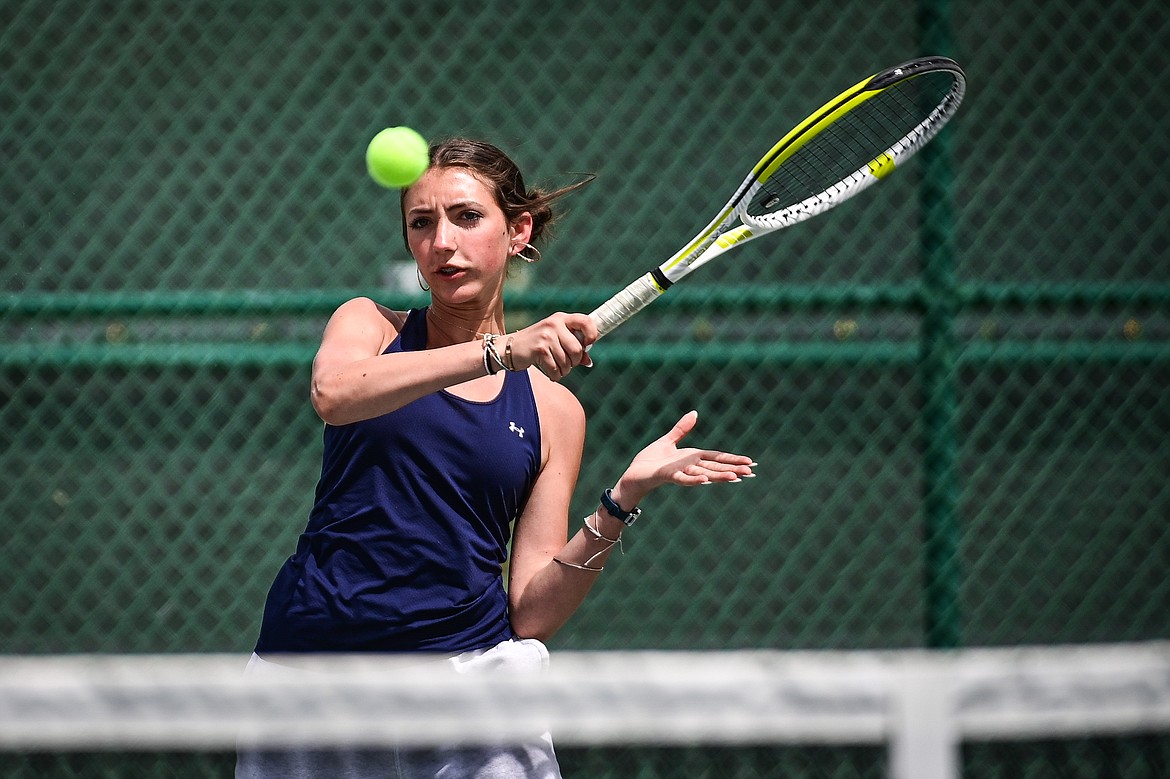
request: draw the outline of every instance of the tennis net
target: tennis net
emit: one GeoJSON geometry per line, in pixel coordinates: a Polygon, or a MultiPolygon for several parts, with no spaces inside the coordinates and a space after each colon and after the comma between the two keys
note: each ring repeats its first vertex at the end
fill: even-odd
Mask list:
{"type": "Polygon", "coordinates": [[[1170,642],[1119,645],[930,651],[820,652],[555,652],[550,670],[541,676],[461,676],[444,663],[420,663],[417,658],[356,656],[290,658],[298,673],[244,676],[246,657],[231,655],[98,656],[7,656],[0,659],[0,750],[12,754],[100,751],[231,751],[239,745],[278,746],[475,744],[509,741],[548,726],[560,748],[615,746],[872,745],[884,750],[883,776],[952,779],[961,773],[960,747],[964,741],[1039,740],[1170,733],[1170,642]]]}

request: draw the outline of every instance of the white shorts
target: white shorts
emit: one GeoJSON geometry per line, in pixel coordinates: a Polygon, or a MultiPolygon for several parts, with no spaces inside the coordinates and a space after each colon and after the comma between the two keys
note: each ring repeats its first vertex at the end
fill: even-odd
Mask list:
{"type": "MultiPolygon", "coordinates": [[[[516,779],[561,779],[550,733],[546,732],[523,744],[464,747],[296,749],[265,750],[243,749],[238,751],[235,777],[239,779],[320,779],[324,777],[352,779],[516,779]]],[[[463,653],[447,660],[457,672],[470,674],[508,672],[540,673],[548,669],[549,653],[543,643],[535,639],[504,641],[492,648],[463,653]]],[[[245,674],[298,673],[297,669],[270,661],[253,654],[245,674]]]]}

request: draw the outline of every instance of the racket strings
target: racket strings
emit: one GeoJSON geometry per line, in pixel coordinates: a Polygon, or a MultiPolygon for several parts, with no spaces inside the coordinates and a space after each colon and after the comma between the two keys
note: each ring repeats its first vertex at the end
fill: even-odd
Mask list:
{"type": "Polygon", "coordinates": [[[831,199],[838,187],[845,187],[846,180],[904,140],[930,130],[931,118],[954,86],[954,77],[947,71],[923,75],[895,83],[852,109],[810,138],[764,183],[747,208],[748,215],[762,216],[778,212],[822,195],[831,199]]]}

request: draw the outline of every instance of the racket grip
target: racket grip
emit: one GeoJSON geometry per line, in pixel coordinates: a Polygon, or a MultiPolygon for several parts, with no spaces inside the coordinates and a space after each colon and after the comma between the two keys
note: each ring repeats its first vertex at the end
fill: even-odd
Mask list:
{"type": "Polygon", "coordinates": [[[653,301],[664,292],[650,272],[634,281],[613,296],[590,314],[599,332],[599,338],[603,337],[653,301]]]}

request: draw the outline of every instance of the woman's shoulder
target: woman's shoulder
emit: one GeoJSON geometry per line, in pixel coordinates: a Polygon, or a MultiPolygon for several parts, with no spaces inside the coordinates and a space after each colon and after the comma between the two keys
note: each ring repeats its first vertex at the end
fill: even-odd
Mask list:
{"type": "Polygon", "coordinates": [[[389,344],[402,330],[411,312],[392,309],[379,303],[368,297],[360,296],[345,301],[335,310],[330,319],[329,328],[346,332],[355,332],[376,330],[382,333],[383,347],[389,344]]]}
{"type": "Polygon", "coordinates": [[[535,368],[530,368],[528,372],[539,415],[542,421],[541,428],[543,433],[557,429],[580,427],[583,435],[585,413],[582,405],[574,393],[564,385],[550,380],[535,368]]]}
{"type": "Polygon", "coordinates": [[[383,320],[397,329],[401,329],[411,312],[392,309],[368,297],[360,296],[350,299],[341,304],[336,310],[334,315],[352,316],[383,320]]]}

